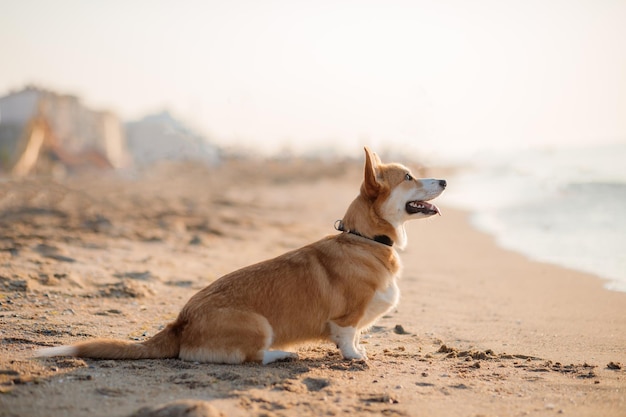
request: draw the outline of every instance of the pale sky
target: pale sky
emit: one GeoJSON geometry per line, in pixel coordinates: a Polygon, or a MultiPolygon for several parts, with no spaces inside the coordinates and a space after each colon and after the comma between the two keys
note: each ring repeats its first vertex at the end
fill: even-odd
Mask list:
{"type": "Polygon", "coordinates": [[[29,83],[65,93],[78,94],[88,105],[117,112],[123,119],[132,119],[167,108],[220,144],[241,144],[279,149],[288,143],[294,149],[335,146],[349,153],[360,152],[360,145],[437,153],[464,152],[485,148],[576,145],[581,143],[626,141],[626,1],[622,0],[506,0],[308,1],[290,0],[168,1],[0,0],[0,95],[29,83]]]}

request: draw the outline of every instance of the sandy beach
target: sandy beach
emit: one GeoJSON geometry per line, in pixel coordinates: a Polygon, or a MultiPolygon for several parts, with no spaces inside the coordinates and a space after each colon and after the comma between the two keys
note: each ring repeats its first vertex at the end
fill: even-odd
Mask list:
{"type": "MultiPolygon", "coordinates": [[[[438,201],[444,216],[408,223],[409,246],[401,255],[405,269],[399,285],[403,294],[398,310],[386,316],[362,339],[371,358],[367,361],[344,361],[331,343],[306,345],[298,348],[299,360],[268,365],[248,364],[235,366],[191,363],[178,360],[103,361],[66,358],[31,359],[35,349],[101,337],[144,340],[172,320],[191,295],[225,273],[336,233],[333,227],[357,193],[361,182],[361,162],[259,162],[231,161],[213,169],[197,166],[162,166],[149,172],[122,179],[107,175],[83,178],[3,180],[0,184],[0,416],[300,416],[382,415],[397,416],[626,416],[626,293],[606,291],[600,278],[530,260],[499,248],[491,238],[471,228],[467,213],[445,207],[445,193],[438,201]]],[[[441,177],[446,173],[434,171],[426,174],[441,177]]]]}

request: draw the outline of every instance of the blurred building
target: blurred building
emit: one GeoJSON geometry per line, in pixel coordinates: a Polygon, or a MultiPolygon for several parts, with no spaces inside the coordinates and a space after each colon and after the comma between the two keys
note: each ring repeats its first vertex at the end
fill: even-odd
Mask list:
{"type": "Polygon", "coordinates": [[[166,111],[123,125],[115,114],[104,111],[95,111],[84,106],[76,96],[60,94],[34,87],[28,87],[0,98],[0,172],[21,176],[32,174],[47,174],[84,171],[90,169],[116,169],[133,165],[144,167],[159,161],[194,161],[212,165],[219,162],[220,150],[201,135],[194,132],[166,111]]]}
{"type": "Polygon", "coordinates": [[[92,110],[83,105],[77,97],[70,95],[63,95],[33,87],[28,87],[20,91],[10,93],[0,99],[0,167],[2,171],[20,176],[34,173],[45,174],[57,171],[75,171],[95,168],[100,169],[124,167],[132,162],[126,146],[125,134],[122,124],[116,115],[109,112],[92,110]]]}
{"type": "Polygon", "coordinates": [[[158,161],[193,161],[205,163],[211,165],[218,163],[220,158],[220,150],[201,135],[196,133],[176,119],[167,110],[126,124],[126,132],[129,149],[137,166],[146,166],[158,161]]]}

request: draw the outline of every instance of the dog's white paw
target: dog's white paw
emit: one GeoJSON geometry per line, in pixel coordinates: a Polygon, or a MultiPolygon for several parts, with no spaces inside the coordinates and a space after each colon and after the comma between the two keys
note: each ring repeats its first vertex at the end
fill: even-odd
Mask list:
{"type": "Polygon", "coordinates": [[[366,354],[363,354],[355,351],[353,352],[342,352],[343,358],[347,360],[366,360],[368,359],[366,354]]]}
{"type": "Polygon", "coordinates": [[[362,359],[367,359],[367,354],[366,350],[364,346],[360,344],[357,344],[356,347],[357,352],[359,352],[364,358],[362,359]]]}
{"type": "Polygon", "coordinates": [[[296,353],[277,350],[265,350],[263,353],[262,365],[266,365],[277,361],[284,360],[293,360],[298,359],[298,354],[296,353]]]}
{"type": "Polygon", "coordinates": [[[349,360],[367,360],[368,358],[365,350],[361,345],[357,348],[351,347],[347,349],[341,349],[342,355],[344,359],[349,360]]]}

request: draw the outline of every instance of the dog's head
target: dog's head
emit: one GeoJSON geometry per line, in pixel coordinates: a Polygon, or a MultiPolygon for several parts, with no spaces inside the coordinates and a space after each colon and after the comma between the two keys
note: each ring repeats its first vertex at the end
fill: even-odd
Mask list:
{"type": "Polygon", "coordinates": [[[440,214],[440,209],[429,201],[441,195],[447,185],[445,180],[433,179],[417,179],[411,172],[409,168],[397,163],[383,164],[376,154],[365,148],[365,161],[364,178],[359,195],[344,217],[345,226],[367,236],[373,236],[382,234],[390,236],[396,243],[398,247],[403,248],[406,244],[406,233],[404,229],[404,223],[409,220],[429,217],[436,214],[440,214]]]}
{"type": "Polygon", "coordinates": [[[383,218],[393,225],[398,225],[412,219],[429,217],[435,214],[440,214],[438,207],[427,202],[437,197],[443,192],[447,184],[445,180],[431,179],[416,179],[408,168],[400,164],[383,164],[378,156],[365,147],[366,157],[364,179],[361,190],[362,194],[377,206],[377,211],[383,218]]]}

